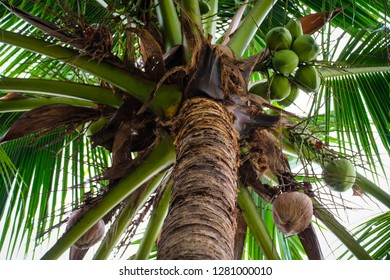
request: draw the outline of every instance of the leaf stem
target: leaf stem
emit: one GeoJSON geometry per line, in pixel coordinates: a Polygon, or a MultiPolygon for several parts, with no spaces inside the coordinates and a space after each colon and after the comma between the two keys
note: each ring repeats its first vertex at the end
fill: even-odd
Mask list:
{"type": "Polygon", "coordinates": [[[339,77],[349,75],[363,74],[367,73],[384,72],[390,72],[390,66],[375,66],[371,67],[362,67],[340,68],[334,68],[326,67],[318,68],[318,69],[320,73],[321,77],[326,78],[335,77],[339,77]]]}
{"type": "Polygon", "coordinates": [[[40,94],[50,96],[56,96],[66,98],[74,98],[93,102],[97,104],[102,104],[117,108],[121,105],[122,99],[120,95],[114,93],[111,89],[102,87],[77,83],[71,82],[49,80],[37,79],[4,78],[0,78],[0,90],[5,91],[11,91],[40,94]]]}
{"type": "Polygon", "coordinates": [[[150,154],[130,175],[123,179],[106,195],[96,207],[90,209],[83,218],[61,237],[56,243],[42,258],[43,260],[54,259],[58,258],[72,245],[90,228],[120,202],[136,190],[140,186],[157,174],[173,164],[175,160],[175,151],[172,137],[166,135],[150,154]]]}
{"type": "Polygon", "coordinates": [[[157,16],[162,30],[164,41],[165,47],[166,52],[173,47],[182,43],[181,26],[180,21],[177,14],[175,5],[172,0],[155,0],[156,10],[157,16]]]}
{"type": "MultiPolygon", "coordinates": [[[[57,45],[38,39],[11,32],[4,30],[0,30],[0,42],[13,45],[19,47],[57,59],[86,71],[104,80],[121,89],[143,102],[147,100],[152,92],[155,90],[156,85],[154,82],[143,79],[126,71],[126,70],[105,61],[97,61],[87,55],[82,55],[74,50],[57,45]]],[[[172,110],[172,106],[175,107],[181,100],[181,89],[176,86],[166,85],[162,85],[158,90],[150,104],[151,109],[157,114],[161,116],[167,116],[167,111],[172,110]]]]}
{"type": "Polygon", "coordinates": [[[92,108],[96,107],[96,104],[91,102],[80,100],[68,98],[56,97],[50,98],[30,98],[0,102],[0,113],[19,112],[28,111],[32,109],[47,105],[56,104],[64,104],[82,107],[92,108]]]}
{"type": "Polygon", "coordinates": [[[281,260],[275,248],[275,246],[269,233],[264,221],[261,216],[254,203],[248,191],[245,187],[240,186],[237,199],[239,205],[242,211],[243,211],[244,217],[252,233],[259,245],[263,251],[264,255],[270,260],[281,260]]]}
{"type": "Polygon", "coordinates": [[[169,205],[172,189],[172,184],[166,185],[160,200],[159,201],[156,208],[154,208],[150,218],[144,235],[138,250],[135,256],[135,260],[144,260],[148,258],[153,247],[153,245],[157,238],[161,230],[163,223],[168,212],[169,205]]]}
{"type": "Polygon", "coordinates": [[[201,21],[199,5],[199,1],[197,0],[181,0],[182,6],[188,17],[192,20],[193,24],[194,24],[200,27],[201,25],[201,21]]]}
{"type": "Polygon", "coordinates": [[[203,28],[205,36],[208,37],[209,35],[212,36],[212,41],[210,42],[214,43],[216,39],[216,27],[217,21],[218,15],[217,17],[218,11],[218,0],[209,0],[208,3],[210,6],[210,10],[205,16],[203,22],[203,28]]]}
{"type": "Polygon", "coordinates": [[[362,175],[358,173],[357,174],[356,181],[356,185],[362,190],[373,197],[374,197],[379,201],[381,202],[390,209],[390,195],[386,192],[381,189],[381,188],[371,181],[366,178],[362,175]]]}
{"type": "Polygon", "coordinates": [[[345,228],[345,227],[338,222],[329,211],[324,208],[316,199],[312,199],[314,207],[314,212],[315,216],[323,222],[337,237],[358,259],[365,260],[372,260],[371,256],[367,252],[355,239],[345,228]]]}
{"type": "Polygon", "coordinates": [[[244,52],[249,44],[253,38],[257,30],[276,2],[275,0],[262,0],[257,2],[257,3],[248,14],[242,22],[236,31],[232,36],[229,42],[228,41],[228,46],[232,49],[235,54],[236,58],[239,59],[243,56],[244,52]]]}
{"type": "Polygon", "coordinates": [[[142,207],[145,203],[149,197],[156,189],[160,184],[166,172],[162,172],[154,177],[147,186],[142,192],[141,194],[137,193],[133,193],[129,201],[126,206],[122,209],[120,214],[112,225],[102,241],[93,258],[93,259],[98,260],[102,260],[107,259],[110,254],[122,235],[131,223],[134,217],[137,213],[142,207]]]}

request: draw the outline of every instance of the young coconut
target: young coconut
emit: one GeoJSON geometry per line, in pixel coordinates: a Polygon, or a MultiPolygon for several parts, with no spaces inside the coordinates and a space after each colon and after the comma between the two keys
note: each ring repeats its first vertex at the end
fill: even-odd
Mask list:
{"type": "Polygon", "coordinates": [[[297,19],[290,19],[288,23],[284,26],[290,31],[290,33],[292,37],[292,41],[293,41],[298,37],[303,35],[302,25],[300,21],[297,19]]]}
{"type": "MultiPolygon", "coordinates": [[[[70,250],[69,257],[70,260],[79,260],[83,259],[89,248],[96,244],[103,238],[105,231],[105,222],[101,219],[94,225],[83,235],[73,244],[70,250]]],[[[82,208],[74,211],[70,216],[66,228],[66,232],[78,222],[80,221],[85,214],[89,208],[82,208]]]]}
{"type": "Polygon", "coordinates": [[[285,49],[289,49],[292,43],[292,38],[290,33],[288,29],[284,27],[274,27],[266,34],[265,41],[269,49],[276,51],[285,49]]]}
{"type": "Polygon", "coordinates": [[[249,88],[249,92],[257,95],[262,97],[268,101],[270,101],[270,85],[267,79],[264,79],[252,84],[251,84],[249,88]]]}
{"type": "Polygon", "coordinates": [[[292,51],[290,50],[280,50],[275,53],[272,59],[272,64],[274,69],[279,72],[285,74],[289,74],[293,72],[298,65],[299,63],[299,59],[297,55],[292,51]]]}
{"type": "Polygon", "coordinates": [[[278,104],[282,106],[287,107],[294,103],[294,102],[297,98],[299,94],[299,90],[297,86],[293,83],[290,83],[291,89],[290,94],[284,99],[280,101],[278,101],[278,104]]]}
{"type": "Polygon", "coordinates": [[[286,98],[290,94],[291,90],[290,82],[286,76],[279,74],[274,74],[271,78],[270,84],[271,82],[270,93],[270,98],[271,100],[280,101],[286,98]]]}
{"type": "Polygon", "coordinates": [[[310,65],[303,65],[298,68],[295,74],[295,81],[302,87],[304,91],[310,92],[312,91],[316,91],[320,88],[321,80],[319,74],[317,70],[314,66],[310,65]]]}
{"type": "Polygon", "coordinates": [[[340,192],[344,192],[348,190],[352,187],[355,182],[356,178],[356,171],[354,166],[350,160],[344,159],[336,159],[326,164],[324,168],[323,167],[322,177],[327,186],[332,190],[340,192]]]}
{"type": "Polygon", "coordinates": [[[288,236],[290,236],[300,232],[306,229],[310,224],[312,219],[313,213],[313,207],[311,199],[307,195],[303,193],[297,192],[284,192],[276,197],[273,203],[272,213],[275,224],[280,231],[288,236]]]}
{"type": "Polygon", "coordinates": [[[299,58],[300,61],[304,62],[308,62],[314,60],[318,55],[320,51],[320,47],[319,46],[311,35],[305,34],[296,38],[296,39],[293,43],[291,49],[296,53],[299,58]]]}
{"type": "Polygon", "coordinates": [[[201,15],[204,15],[208,13],[209,12],[211,8],[208,2],[204,1],[199,1],[199,7],[201,15]]]}

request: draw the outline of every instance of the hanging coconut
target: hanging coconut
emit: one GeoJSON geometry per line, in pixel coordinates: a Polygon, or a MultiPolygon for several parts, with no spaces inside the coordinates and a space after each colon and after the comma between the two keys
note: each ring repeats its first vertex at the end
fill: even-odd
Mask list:
{"type": "Polygon", "coordinates": [[[297,98],[299,95],[299,90],[297,86],[293,83],[290,83],[291,89],[290,94],[284,99],[280,101],[278,101],[278,104],[282,106],[287,107],[294,103],[294,102],[297,98]]]}
{"type": "Polygon", "coordinates": [[[310,65],[301,65],[297,70],[294,77],[297,84],[301,86],[303,90],[309,92],[313,91],[317,91],[319,88],[321,81],[319,74],[317,70],[314,66],[310,65]]]}
{"type": "Polygon", "coordinates": [[[354,166],[350,160],[344,159],[336,159],[326,164],[324,168],[323,167],[322,177],[327,186],[332,190],[340,192],[346,191],[352,187],[355,182],[356,178],[356,171],[354,166]]]}
{"type": "Polygon", "coordinates": [[[285,192],[277,196],[273,203],[272,213],[275,224],[280,231],[288,236],[290,236],[300,232],[307,228],[310,224],[312,219],[313,213],[313,206],[311,200],[306,194],[294,191],[296,192],[285,192]]]}
{"type": "Polygon", "coordinates": [[[319,46],[311,35],[306,34],[300,36],[296,38],[291,47],[292,50],[296,53],[299,58],[300,61],[304,62],[308,62],[314,60],[318,55],[320,51],[320,47],[319,46]]]}
{"type": "Polygon", "coordinates": [[[292,42],[292,38],[290,33],[288,29],[284,27],[275,27],[270,30],[266,35],[265,40],[267,45],[270,50],[276,51],[290,48],[292,42]]]}
{"type": "MultiPolygon", "coordinates": [[[[97,243],[103,238],[105,231],[105,222],[101,219],[94,225],[72,245],[70,252],[70,259],[82,259],[86,253],[88,249],[97,243]]],[[[66,228],[66,232],[78,222],[80,221],[87,211],[87,208],[82,208],[74,211],[70,216],[66,228]]]]}
{"type": "Polygon", "coordinates": [[[272,59],[272,64],[274,69],[279,72],[285,74],[289,74],[293,72],[298,65],[299,61],[298,57],[293,51],[289,50],[280,50],[275,53],[272,59]]]}
{"type": "Polygon", "coordinates": [[[199,1],[199,7],[201,15],[204,15],[208,13],[211,9],[211,8],[208,2],[204,1],[199,1]]]}
{"type": "Polygon", "coordinates": [[[297,19],[290,19],[288,23],[284,26],[290,31],[290,33],[292,37],[292,41],[293,41],[298,37],[302,35],[303,35],[303,31],[301,22],[297,19]]]}
{"type": "Polygon", "coordinates": [[[249,88],[249,92],[257,95],[262,97],[268,101],[270,101],[270,85],[267,79],[264,79],[252,84],[249,88]]]}
{"type": "Polygon", "coordinates": [[[286,76],[278,74],[274,74],[271,78],[270,83],[271,84],[270,91],[270,99],[273,100],[279,101],[285,99],[290,94],[291,90],[290,82],[286,76]]]}

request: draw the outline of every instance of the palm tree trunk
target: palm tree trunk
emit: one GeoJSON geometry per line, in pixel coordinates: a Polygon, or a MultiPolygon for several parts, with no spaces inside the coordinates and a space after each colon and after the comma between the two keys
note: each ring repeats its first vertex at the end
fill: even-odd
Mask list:
{"type": "Polygon", "coordinates": [[[178,131],[176,142],[177,159],[173,174],[174,182],[169,211],[162,230],[161,237],[158,243],[158,259],[234,259],[234,243],[236,227],[236,207],[238,155],[238,134],[233,127],[231,115],[218,103],[212,100],[204,98],[194,98],[189,100],[184,104],[178,119],[178,131]]]}

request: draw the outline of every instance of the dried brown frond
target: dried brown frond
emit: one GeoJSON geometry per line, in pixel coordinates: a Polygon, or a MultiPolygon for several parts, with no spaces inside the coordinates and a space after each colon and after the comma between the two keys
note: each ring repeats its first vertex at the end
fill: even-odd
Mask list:
{"type": "Polygon", "coordinates": [[[10,100],[26,99],[27,97],[21,94],[14,92],[9,92],[4,96],[0,97],[0,101],[3,102],[12,101],[10,100]]]}
{"type": "Polygon", "coordinates": [[[56,104],[52,105],[48,105],[33,109],[25,113],[15,121],[11,127],[0,141],[2,143],[22,137],[36,132],[45,133],[52,131],[59,128],[64,128],[69,131],[73,131],[81,124],[98,119],[101,113],[97,110],[93,109],[61,104],[56,104]]]}

